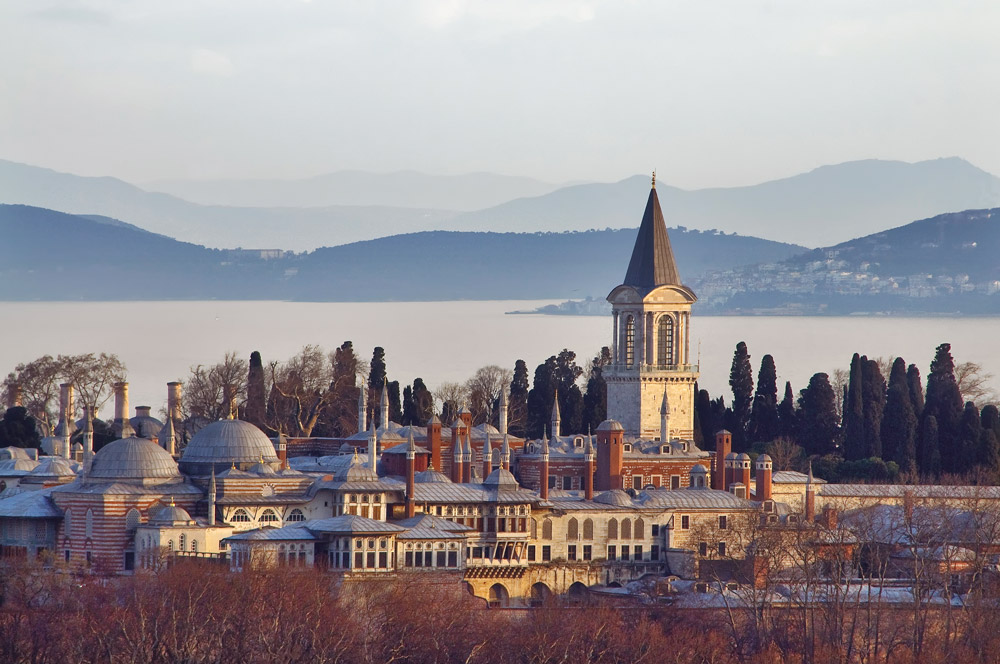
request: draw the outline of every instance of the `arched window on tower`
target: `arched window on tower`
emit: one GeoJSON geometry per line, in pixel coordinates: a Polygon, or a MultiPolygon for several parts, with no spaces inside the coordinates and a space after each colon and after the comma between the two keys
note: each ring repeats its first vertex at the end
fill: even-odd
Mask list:
{"type": "Polygon", "coordinates": [[[657,354],[657,361],[660,366],[669,366],[674,364],[674,326],[673,319],[668,315],[662,315],[659,320],[657,334],[658,349],[657,354]]]}
{"type": "Polygon", "coordinates": [[[625,362],[626,366],[632,366],[634,363],[635,349],[635,321],[633,316],[629,315],[626,319],[625,334],[625,362]]]}

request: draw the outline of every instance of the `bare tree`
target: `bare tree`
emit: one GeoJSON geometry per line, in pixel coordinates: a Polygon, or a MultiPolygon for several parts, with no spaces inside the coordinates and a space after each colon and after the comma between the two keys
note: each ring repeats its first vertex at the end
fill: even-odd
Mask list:
{"type": "Polygon", "coordinates": [[[210,421],[221,419],[229,415],[231,406],[230,399],[236,399],[238,409],[245,403],[246,383],[248,372],[248,362],[242,358],[240,354],[234,351],[226,352],[223,361],[211,366],[199,365],[192,367],[190,376],[186,382],[183,403],[185,417],[195,417],[210,421]]]}
{"type": "Polygon", "coordinates": [[[491,413],[496,414],[501,395],[509,386],[514,372],[497,365],[487,365],[478,369],[465,385],[469,401],[469,407],[473,415],[473,422],[478,424],[486,421],[491,413]]]}
{"type": "Polygon", "coordinates": [[[62,373],[59,363],[50,355],[46,355],[30,362],[18,364],[4,381],[4,388],[9,390],[12,385],[17,385],[21,390],[23,405],[47,433],[51,431],[56,420],[55,403],[59,390],[58,386],[62,373]]]}
{"type": "Polygon", "coordinates": [[[112,387],[115,382],[125,381],[127,374],[126,367],[116,354],[99,353],[88,353],[83,355],[69,356],[60,355],[56,361],[60,365],[64,379],[73,384],[83,403],[92,407],[97,411],[112,397],[112,387]]]}
{"type": "Polygon", "coordinates": [[[289,417],[271,424],[277,428],[284,430],[286,426],[291,429],[284,432],[299,436],[310,436],[320,418],[335,396],[333,385],[334,356],[326,354],[320,346],[306,344],[298,354],[282,365],[275,363],[271,365],[272,384],[274,389],[290,406],[289,417]]]}
{"type": "Polygon", "coordinates": [[[466,403],[469,396],[468,387],[462,384],[450,382],[446,382],[439,385],[433,392],[436,405],[436,409],[440,412],[445,425],[450,425],[458,409],[462,403],[466,403]]]}
{"type": "Polygon", "coordinates": [[[980,408],[990,403],[996,403],[1000,400],[992,385],[994,375],[984,369],[980,364],[973,362],[963,362],[955,365],[955,377],[964,400],[973,402],[980,408]]]}

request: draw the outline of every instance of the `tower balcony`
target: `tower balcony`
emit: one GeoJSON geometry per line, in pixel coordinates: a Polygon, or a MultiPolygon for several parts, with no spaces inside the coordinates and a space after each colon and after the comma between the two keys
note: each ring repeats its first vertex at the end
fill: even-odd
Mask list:
{"type": "Polygon", "coordinates": [[[623,363],[615,363],[603,369],[604,376],[635,376],[636,374],[661,373],[699,373],[699,364],[638,364],[627,365],[623,363]]]}

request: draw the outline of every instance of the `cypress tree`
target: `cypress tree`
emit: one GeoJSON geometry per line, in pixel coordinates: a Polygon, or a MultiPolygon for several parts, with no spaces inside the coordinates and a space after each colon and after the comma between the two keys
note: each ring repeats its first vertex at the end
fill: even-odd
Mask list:
{"type": "Polygon", "coordinates": [[[862,390],[864,421],[864,449],[863,458],[882,457],[880,433],[886,398],[886,384],[878,365],[877,361],[862,358],[862,367],[863,381],[862,390]]]}
{"type": "Polygon", "coordinates": [[[961,457],[960,468],[963,473],[972,469],[975,464],[985,461],[979,458],[981,441],[983,431],[980,412],[974,403],[970,401],[965,404],[961,420],[959,432],[959,446],[961,457]]]}
{"type": "Polygon", "coordinates": [[[399,423],[402,418],[400,391],[400,386],[399,381],[389,381],[387,385],[389,400],[389,417],[390,421],[399,423]]]}
{"type": "Polygon", "coordinates": [[[373,351],[373,356],[370,364],[368,386],[369,390],[368,399],[368,415],[369,421],[374,416],[381,402],[381,393],[386,381],[386,371],[385,352],[383,347],[375,347],[373,351]]]}
{"type": "Polygon", "coordinates": [[[984,428],[982,431],[979,446],[978,456],[980,464],[984,470],[995,475],[1000,471],[1000,443],[996,434],[993,430],[984,428]]]}
{"type": "Polygon", "coordinates": [[[611,363],[611,355],[609,347],[603,347],[598,355],[592,360],[583,405],[583,420],[580,431],[587,429],[594,430],[607,418],[607,399],[606,382],[603,376],[603,368],[611,363]]]}
{"type": "Polygon", "coordinates": [[[924,417],[932,416],[936,418],[941,467],[944,472],[963,472],[966,458],[961,447],[959,430],[964,406],[954,373],[954,363],[950,351],[950,344],[944,343],[937,347],[935,357],[931,364],[927,380],[926,397],[924,417]]]}
{"type": "Polygon", "coordinates": [[[415,416],[414,424],[424,427],[433,415],[433,395],[426,386],[422,378],[419,377],[414,380],[412,390],[412,397],[415,416]]]}
{"type": "Polygon", "coordinates": [[[910,364],[907,369],[907,379],[911,401],[914,413],[918,418],[922,416],[924,408],[924,392],[920,373],[918,367],[914,364],[910,364]]]}
{"type": "Polygon", "coordinates": [[[333,395],[328,408],[328,418],[331,425],[332,435],[340,437],[347,436],[356,432],[358,424],[357,419],[357,404],[361,389],[367,389],[365,385],[357,386],[358,360],[351,341],[345,341],[334,351],[332,379],[330,390],[333,395]]]}
{"type": "Polygon", "coordinates": [[[847,398],[844,405],[843,421],[844,425],[844,442],[843,449],[844,457],[848,460],[856,460],[865,458],[864,402],[863,397],[863,364],[866,359],[855,353],[852,357],[847,394],[847,398]]]}
{"type": "Polygon", "coordinates": [[[695,402],[695,409],[699,424],[701,428],[701,434],[703,441],[707,442],[710,446],[714,447],[715,433],[721,428],[715,419],[712,404],[711,398],[707,390],[698,390],[695,402]]]}
{"type": "Polygon", "coordinates": [[[929,476],[937,476],[941,471],[941,457],[937,419],[932,415],[927,415],[923,420],[920,442],[921,446],[919,460],[920,471],[929,476]]]}
{"type": "Polygon", "coordinates": [[[794,393],[790,384],[790,381],[786,381],[783,398],[778,407],[779,431],[781,436],[792,438],[796,437],[797,429],[797,421],[795,409],[794,393]]]}
{"type": "Polygon", "coordinates": [[[424,424],[424,422],[418,422],[416,415],[416,407],[413,398],[413,394],[412,387],[409,385],[403,388],[402,399],[402,418],[400,421],[401,425],[408,426],[418,424],[424,424]]]}
{"type": "Polygon", "coordinates": [[[559,394],[562,434],[567,435],[580,433],[583,422],[583,395],[577,383],[578,379],[582,376],[583,370],[575,361],[576,353],[567,349],[563,349],[556,358],[556,367],[554,376],[559,394]]]}
{"type": "Polygon", "coordinates": [[[768,442],[773,440],[779,433],[777,402],[776,367],[772,356],[768,354],[763,356],[758,374],[757,384],[750,419],[749,433],[750,441],[755,442],[768,442]]]}
{"type": "Polygon", "coordinates": [[[839,428],[833,388],[826,373],[817,373],[812,376],[806,388],[802,390],[798,401],[799,409],[799,442],[808,454],[824,455],[834,450],[839,428]]]}
{"type": "Polygon", "coordinates": [[[253,351],[250,356],[247,385],[247,399],[244,416],[246,420],[259,428],[265,428],[266,408],[266,399],[265,378],[261,355],[258,351],[253,351]]]}
{"type": "Polygon", "coordinates": [[[900,358],[896,358],[891,371],[885,411],[881,431],[883,459],[897,462],[902,473],[910,473],[916,470],[917,417],[913,410],[910,394],[905,362],[900,358]]]}
{"type": "Polygon", "coordinates": [[[532,438],[540,438],[547,429],[550,422],[551,410],[557,382],[556,377],[557,360],[556,356],[552,356],[544,362],[537,366],[534,374],[533,385],[527,396],[527,435],[532,438]]]}
{"type": "Polygon", "coordinates": [[[981,423],[984,430],[992,430],[1000,440],[1000,410],[995,404],[988,404],[982,409],[981,418],[981,423]]]}
{"type": "Polygon", "coordinates": [[[729,383],[733,392],[732,411],[732,421],[733,447],[737,450],[743,450],[746,446],[748,424],[752,405],[754,387],[752,369],[746,343],[742,341],[737,344],[732,363],[729,383]]]}
{"type": "Polygon", "coordinates": [[[522,437],[526,436],[527,412],[527,401],[530,387],[528,369],[524,360],[518,359],[515,364],[509,392],[509,429],[512,434],[522,437]]]}

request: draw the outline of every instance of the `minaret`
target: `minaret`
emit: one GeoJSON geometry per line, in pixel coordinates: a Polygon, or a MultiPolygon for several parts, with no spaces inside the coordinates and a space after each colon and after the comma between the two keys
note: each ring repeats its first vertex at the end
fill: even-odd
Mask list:
{"type": "Polygon", "coordinates": [[[501,448],[501,468],[510,472],[511,451],[508,436],[504,435],[501,448]]]}
{"type": "Polygon", "coordinates": [[[553,442],[556,442],[561,434],[561,421],[558,394],[558,390],[555,391],[551,419],[550,430],[553,442]]]}
{"type": "Polygon", "coordinates": [[[128,382],[118,382],[114,384],[115,404],[115,415],[114,424],[121,439],[122,438],[134,437],[135,433],[131,426],[128,414],[129,410],[128,389],[128,382]]]}
{"type": "Polygon", "coordinates": [[[377,471],[377,433],[375,427],[374,419],[368,437],[368,467],[373,471],[377,471]]]}
{"type": "Polygon", "coordinates": [[[693,439],[694,401],[694,385],[698,377],[698,366],[690,363],[690,330],[691,306],[698,300],[693,291],[681,282],[656,190],[654,177],[624,280],[606,298],[612,305],[612,363],[602,371],[607,387],[607,417],[621,423],[627,435],[649,439],[656,437],[660,423],[658,413],[664,385],[668,391],[671,408],[673,436],[683,439],[693,439]]]}
{"type": "Polygon", "coordinates": [[[587,445],[585,449],[584,458],[585,463],[584,482],[584,496],[586,500],[592,500],[594,496],[594,480],[596,461],[596,455],[593,443],[592,436],[588,435],[587,445]]]}
{"type": "Polygon", "coordinates": [[[406,493],[405,500],[406,518],[412,518],[415,514],[415,460],[416,450],[412,429],[409,434],[406,455],[406,493]]]}
{"type": "Polygon", "coordinates": [[[482,450],[483,456],[483,480],[492,472],[492,448],[491,448],[489,431],[485,430],[485,438],[482,450]]]}
{"type": "Polygon", "coordinates": [[[548,483],[549,471],[549,446],[546,438],[543,433],[541,444],[541,458],[540,481],[540,486],[539,495],[542,500],[547,500],[549,489],[548,483]]]}
{"type": "Polygon", "coordinates": [[[471,483],[472,479],[472,467],[474,463],[474,458],[473,449],[471,445],[471,435],[468,435],[465,440],[463,458],[464,462],[463,467],[463,474],[462,483],[471,483]]]}
{"type": "Polygon", "coordinates": [[[806,523],[813,523],[815,519],[815,484],[813,474],[811,460],[809,463],[807,480],[805,490],[805,514],[804,516],[806,523]]]}
{"type": "Polygon", "coordinates": [[[215,470],[213,464],[211,475],[208,486],[208,526],[216,526],[216,496],[217,490],[215,470]]]}
{"type": "Polygon", "coordinates": [[[384,382],[381,399],[380,418],[380,426],[384,432],[388,429],[389,421],[389,397],[387,385],[387,381],[384,382]]]}
{"type": "Polygon", "coordinates": [[[68,459],[72,459],[72,450],[70,424],[71,419],[64,411],[61,423],[62,437],[62,448],[61,450],[63,458],[68,459]]]}
{"type": "Polygon", "coordinates": [[[359,434],[367,429],[366,417],[367,405],[367,389],[363,384],[360,389],[358,401],[357,432],[359,434]]]}
{"type": "Polygon", "coordinates": [[[93,459],[93,438],[94,434],[93,427],[93,412],[91,407],[84,405],[83,446],[83,473],[85,478],[89,474],[93,459]]]}
{"type": "Polygon", "coordinates": [[[507,390],[501,390],[501,400],[499,416],[499,431],[502,436],[508,433],[508,426],[509,406],[507,390]]]}
{"type": "Polygon", "coordinates": [[[463,471],[464,451],[461,436],[455,436],[452,451],[452,481],[455,483],[462,483],[463,471]]]}
{"type": "Polygon", "coordinates": [[[670,411],[666,386],[664,386],[663,397],[660,412],[661,417],[660,438],[661,443],[665,443],[670,441],[669,425],[670,411]]]}

